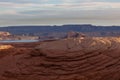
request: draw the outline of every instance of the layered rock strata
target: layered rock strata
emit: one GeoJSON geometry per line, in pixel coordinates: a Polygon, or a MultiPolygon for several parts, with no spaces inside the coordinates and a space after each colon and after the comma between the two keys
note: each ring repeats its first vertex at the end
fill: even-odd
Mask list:
{"type": "Polygon", "coordinates": [[[34,48],[17,48],[11,49],[7,51],[2,51],[2,53],[4,53],[9,54],[5,56],[1,56],[0,63],[0,79],[3,80],[119,80],[120,78],[120,38],[99,38],[95,37],[97,38],[72,38],[54,41],[46,42],[44,42],[34,48]]]}

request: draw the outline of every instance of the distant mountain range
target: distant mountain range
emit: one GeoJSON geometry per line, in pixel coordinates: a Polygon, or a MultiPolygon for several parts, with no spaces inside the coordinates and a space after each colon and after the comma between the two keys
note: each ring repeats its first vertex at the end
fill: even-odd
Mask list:
{"type": "Polygon", "coordinates": [[[55,33],[59,35],[58,33],[63,34],[71,31],[84,33],[88,35],[89,36],[120,36],[120,26],[96,26],[88,24],[85,24],[81,25],[70,25],[54,26],[12,26],[4,27],[0,27],[0,31],[6,31],[16,35],[24,35],[22,34],[27,35],[46,35],[55,34],[55,33]]]}

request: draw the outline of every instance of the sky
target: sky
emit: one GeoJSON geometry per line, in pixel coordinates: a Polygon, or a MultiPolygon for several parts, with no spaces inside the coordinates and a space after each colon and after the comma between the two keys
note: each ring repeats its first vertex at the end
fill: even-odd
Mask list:
{"type": "Polygon", "coordinates": [[[102,25],[120,25],[120,0],[0,0],[0,26],[23,25],[54,25],[71,24],[85,24],[102,25]]]}

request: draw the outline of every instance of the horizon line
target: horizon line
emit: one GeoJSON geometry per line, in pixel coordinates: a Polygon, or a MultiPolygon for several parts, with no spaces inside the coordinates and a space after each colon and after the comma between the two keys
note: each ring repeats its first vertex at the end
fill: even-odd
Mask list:
{"type": "Polygon", "coordinates": [[[13,27],[17,26],[15,27],[19,26],[17,27],[24,26],[58,26],[71,25],[85,25],[98,26],[108,27],[109,26],[120,26],[120,25],[102,25],[90,24],[86,24],[88,23],[84,24],[85,23],[82,24],[83,23],[77,24],[71,23],[73,24],[24,24],[12,25],[5,25],[7,26],[3,25],[4,26],[1,25],[0,27],[13,27]]]}

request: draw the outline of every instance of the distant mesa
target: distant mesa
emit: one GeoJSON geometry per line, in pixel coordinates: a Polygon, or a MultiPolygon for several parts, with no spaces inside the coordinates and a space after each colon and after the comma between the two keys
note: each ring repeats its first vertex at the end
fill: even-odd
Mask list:
{"type": "Polygon", "coordinates": [[[88,36],[96,37],[100,36],[101,37],[105,37],[109,36],[112,37],[110,36],[114,37],[112,36],[118,37],[120,34],[120,26],[97,26],[88,24],[78,25],[74,25],[70,24],[72,25],[68,25],[54,26],[48,26],[50,25],[46,26],[12,26],[4,27],[0,27],[0,31],[4,31],[9,32],[15,35],[25,35],[29,36],[27,35],[34,36],[41,36],[39,37],[46,36],[52,36],[63,37],[63,35],[70,31],[79,32],[86,34],[88,36]]]}

